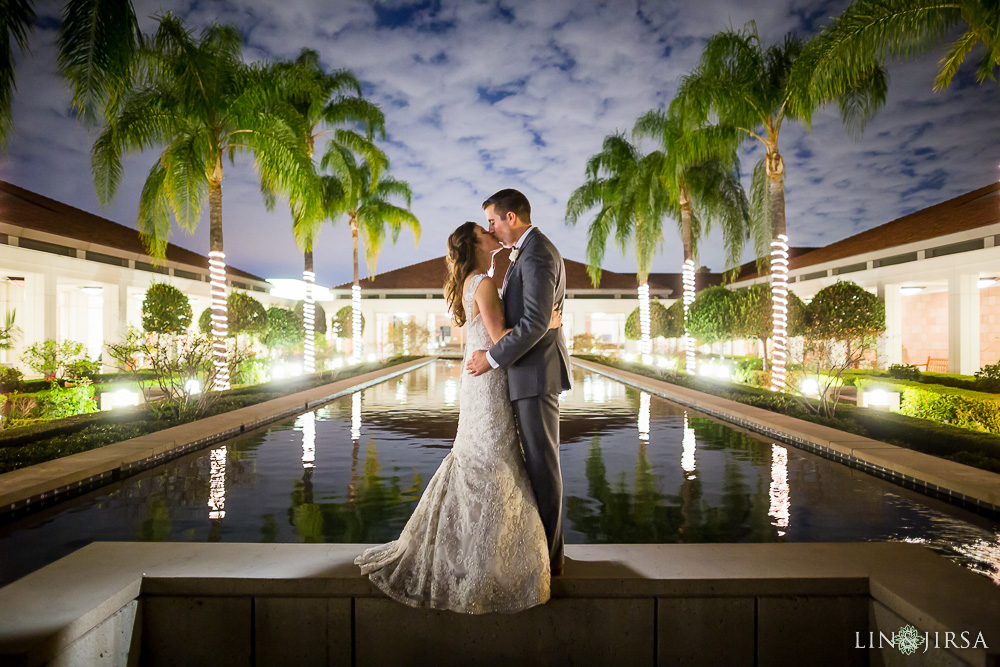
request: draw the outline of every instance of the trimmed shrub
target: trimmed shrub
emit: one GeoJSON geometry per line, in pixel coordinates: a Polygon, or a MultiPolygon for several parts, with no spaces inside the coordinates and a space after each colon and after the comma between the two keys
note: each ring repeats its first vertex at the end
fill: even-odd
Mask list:
{"type": "MultiPolygon", "coordinates": [[[[650,338],[665,337],[675,337],[674,324],[668,308],[664,307],[658,299],[650,299],[650,338]]],[[[627,318],[625,328],[625,337],[630,340],[637,340],[641,339],[640,316],[640,310],[637,306],[627,318]]],[[[683,319],[683,309],[680,315],[683,319]]],[[[684,327],[681,322],[681,330],[684,327]]]]}
{"type": "Polygon", "coordinates": [[[272,307],[267,310],[267,329],[261,342],[268,347],[277,349],[288,348],[303,343],[305,338],[305,330],[302,322],[291,309],[272,307]]]}
{"type": "Polygon", "coordinates": [[[180,290],[174,286],[167,283],[152,283],[146,292],[142,307],[142,324],[143,330],[149,333],[164,334],[182,334],[187,330],[192,321],[192,309],[187,296],[180,290]]]}
{"type": "Polygon", "coordinates": [[[888,376],[897,379],[920,381],[921,373],[914,365],[908,364],[892,364],[888,369],[888,376]]]}
{"type": "MultiPolygon", "coordinates": [[[[264,334],[267,327],[267,313],[262,304],[251,296],[234,291],[227,298],[227,337],[234,337],[240,334],[264,334]]],[[[212,331],[211,308],[206,308],[199,317],[199,330],[206,335],[210,335],[212,331]]]]}
{"type": "MultiPolygon", "coordinates": [[[[333,325],[334,335],[340,338],[348,339],[353,337],[352,306],[346,306],[338,310],[334,318],[333,325]]],[[[365,327],[365,319],[363,313],[361,316],[361,335],[363,335],[365,327]]]]}

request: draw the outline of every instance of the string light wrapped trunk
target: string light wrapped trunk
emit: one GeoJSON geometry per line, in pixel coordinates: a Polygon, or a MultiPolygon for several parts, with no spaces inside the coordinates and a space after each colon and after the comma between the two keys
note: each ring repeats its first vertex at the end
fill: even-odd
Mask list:
{"type": "Polygon", "coordinates": [[[361,312],[361,290],[360,285],[352,285],[352,359],[354,363],[360,363],[362,359],[361,312]]]}
{"type": "Polygon", "coordinates": [[[695,298],[695,265],[693,259],[686,259],[683,266],[682,278],[683,288],[684,332],[683,340],[686,357],[686,369],[689,374],[695,374],[695,351],[694,338],[689,334],[687,325],[690,308],[695,298]]]}
{"type": "Polygon", "coordinates": [[[771,244],[772,306],[772,371],[771,390],[781,392],[785,391],[786,383],[788,305],[788,237],[780,233],[771,244]]]}
{"type": "Polygon", "coordinates": [[[651,327],[650,316],[649,287],[648,283],[643,282],[638,288],[638,292],[640,315],[640,331],[641,335],[640,344],[640,352],[643,363],[650,363],[651,359],[651,327]]]}
{"type": "Polygon", "coordinates": [[[215,390],[220,391],[228,390],[230,386],[230,381],[227,357],[226,337],[228,332],[228,325],[226,295],[226,271],[225,254],[220,251],[210,251],[209,256],[209,268],[210,272],[213,346],[213,362],[215,370],[214,385],[215,390]]]}
{"type": "Polygon", "coordinates": [[[303,311],[303,316],[305,332],[303,368],[306,374],[314,373],[316,369],[315,362],[315,344],[314,340],[315,330],[315,310],[313,290],[315,279],[315,273],[311,271],[303,271],[303,277],[305,284],[305,295],[303,311]]]}

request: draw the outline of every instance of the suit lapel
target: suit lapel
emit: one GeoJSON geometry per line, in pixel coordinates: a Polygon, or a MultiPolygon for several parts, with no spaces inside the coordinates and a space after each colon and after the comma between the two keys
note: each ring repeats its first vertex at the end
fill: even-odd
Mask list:
{"type": "MultiPolygon", "coordinates": [[[[517,261],[512,261],[508,266],[501,289],[500,293],[501,299],[505,296],[508,283],[513,275],[517,261]]],[[[530,233],[518,251],[518,258],[522,255],[541,232],[536,230],[530,233]]]]}

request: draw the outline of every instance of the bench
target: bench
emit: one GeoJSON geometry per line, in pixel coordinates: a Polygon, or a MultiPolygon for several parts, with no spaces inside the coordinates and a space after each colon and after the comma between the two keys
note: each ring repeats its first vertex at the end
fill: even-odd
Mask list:
{"type": "Polygon", "coordinates": [[[915,364],[915,367],[920,368],[926,372],[945,373],[949,372],[948,358],[935,358],[929,356],[925,364],[915,364]]]}

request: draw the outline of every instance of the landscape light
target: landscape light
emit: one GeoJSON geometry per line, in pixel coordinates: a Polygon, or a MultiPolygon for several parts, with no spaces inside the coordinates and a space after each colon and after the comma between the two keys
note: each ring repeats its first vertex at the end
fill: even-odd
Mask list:
{"type": "Polygon", "coordinates": [[[184,388],[186,392],[190,395],[195,395],[201,393],[201,387],[200,382],[196,379],[190,379],[185,382],[184,388]]]}
{"type": "Polygon", "coordinates": [[[722,379],[729,380],[731,376],[731,370],[726,366],[721,364],[716,367],[715,372],[716,377],[722,379]]]}
{"type": "Polygon", "coordinates": [[[772,339],[773,343],[772,362],[772,374],[771,391],[785,391],[786,382],[788,291],[788,237],[784,234],[780,234],[771,244],[772,306],[772,339]]]}
{"type": "Polygon", "coordinates": [[[695,342],[693,337],[689,334],[687,326],[689,311],[695,297],[695,267],[693,259],[688,259],[684,261],[682,277],[683,288],[684,330],[684,347],[686,351],[686,369],[689,374],[695,374],[695,342]]]}
{"type": "Polygon", "coordinates": [[[635,357],[636,356],[632,353],[626,353],[623,355],[623,359],[628,362],[630,362],[634,361],[635,357]]]}
{"type": "Polygon", "coordinates": [[[657,366],[661,368],[671,368],[675,365],[672,358],[660,356],[657,360],[657,366]]]}
{"type": "Polygon", "coordinates": [[[803,395],[818,396],[819,392],[819,388],[817,380],[812,378],[805,378],[800,385],[800,391],[803,395]]]}
{"type": "Polygon", "coordinates": [[[228,390],[231,386],[230,381],[225,340],[228,328],[226,296],[225,292],[226,282],[226,271],[225,254],[220,251],[209,251],[209,266],[210,270],[213,348],[213,361],[215,369],[215,389],[219,391],[228,390]]]}
{"type": "Polygon", "coordinates": [[[315,280],[315,273],[311,271],[303,271],[303,277],[305,284],[305,296],[303,310],[303,316],[305,332],[304,351],[304,358],[303,362],[306,373],[311,374],[315,372],[315,343],[314,339],[315,325],[315,309],[313,291],[313,287],[315,280]]]}
{"type": "Polygon", "coordinates": [[[139,402],[139,393],[128,389],[120,389],[112,392],[103,392],[101,395],[101,410],[105,411],[120,407],[138,406],[139,402]]]}

